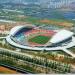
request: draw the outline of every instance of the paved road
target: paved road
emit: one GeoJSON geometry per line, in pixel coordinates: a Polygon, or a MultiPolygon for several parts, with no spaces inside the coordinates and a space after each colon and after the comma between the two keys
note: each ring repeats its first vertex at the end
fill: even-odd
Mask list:
{"type": "MultiPolygon", "coordinates": [[[[62,47],[61,50],[62,50],[68,54],[75,58],[75,54],[71,52],[71,51],[66,48],[66,46],[64,47],[62,47]]],[[[75,37],[71,37],[73,38],[71,43],[68,44],[67,47],[70,47],[75,46],[75,37]]],[[[5,37],[0,37],[0,39],[7,38],[5,37]]],[[[12,41],[11,40],[11,42],[12,42],[12,41]]]]}
{"type": "Polygon", "coordinates": [[[52,48],[45,48],[33,47],[25,46],[18,44],[14,42],[10,39],[10,36],[9,36],[6,38],[8,42],[14,46],[26,49],[39,50],[49,50],[47,51],[54,50],[61,50],[65,52],[73,57],[75,57],[75,55],[70,51],[66,49],[74,46],[75,46],[75,37],[72,37],[72,41],[68,44],[65,46],[52,48]]]}
{"type": "Polygon", "coordinates": [[[63,51],[75,58],[75,54],[73,53],[69,50],[65,48],[63,48],[63,51]]]}

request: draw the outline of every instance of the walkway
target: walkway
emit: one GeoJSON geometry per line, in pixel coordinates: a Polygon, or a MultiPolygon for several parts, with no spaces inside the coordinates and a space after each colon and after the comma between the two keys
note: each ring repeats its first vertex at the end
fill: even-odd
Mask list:
{"type": "Polygon", "coordinates": [[[75,58],[75,54],[71,52],[71,51],[66,48],[69,48],[75,46],[75,37],[72,37],[72,42],[71,42],[66,46],[59,47],[51,48],[43,48],[45,47],[42,48],[36,47],[24,46],[16,43],[10,39],[10,36],[6,36],[8,37],[0,37],[0,39],[5,38],[6,38],[7,41],[14,46],[22,48],[28,49],[32,50],[30,49],[35,50],[49,50],[47,51],[54,50],[62,50],[68,54],[75,58]]]}
{"type": "Polygon", "coordinates": [[[75,54],[73,53],[69,50],[65,48],[63,48],[63,51],[75,58],[75,54]]]}

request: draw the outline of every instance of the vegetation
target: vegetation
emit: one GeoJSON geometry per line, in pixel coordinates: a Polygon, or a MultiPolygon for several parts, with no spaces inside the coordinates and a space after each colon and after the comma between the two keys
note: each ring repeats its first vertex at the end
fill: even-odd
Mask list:
{"type": "Polygon", "coordinates": [[[50,37],[46,36],[44,36],[38,35],[40,36],[36,36],[33,38],[29,39],[29,41],[34,43],[43,44],[47,43],[49,41],[50,37]]]}
{"type": "MultiPolygon", "coordinates": [[[[41,58],[41,57],[45,58],[46,57],[48,59],[52,60],[56,60],[56,61],[65,63],[74,64],[74,59],[73,59],[68,55],[65,53],[61,51],[51,51],[42,53],[37,51],[27,50],[25,50],[21,49],[21,53],[27,53],[29,55],[33,55],[34,57],[38,57],[37,56],[41,58]],[[60,58],[59,56],[60,54],[60,58]]],[[[17,48],[14,47],[10,45],[6,42],[4,43],[6,44],[2,44],[2,42],[0,44],[1,49],[2,48],[8,49],[12,51],[16,51],[17,48]]],[[[1,41],[4,41],[2,39],[1,39],[1,41]]]]}
{"type": "MultiPolygon", "coordinates": [[[[9,66],[15,66],[15,67],[18,67],[22,69],[27,69],[27,70],[33,71],[33,72],[36,72],[36,70],[38,68],[34,69],[34,67],[33,66],[36,66],[37,67],[38,66],[39,68],[42,67],[43,69],[46,68],[46,70],[49,69],[53,70],[54,72],[56,72],[56,73],[69,73],[71,71],[71,66],[67,64],[64,64],[54,61],[51,60],[51,61],[48,61],[47,58],[44,58],[44,60],[41,59],[38,59],[34,57],[34,58],[31,58],[31,57],[24,55],[17,54],[10,51],[11,52],[3,50],[3,51],[0,51],[0,64],[10,65],[9,66]],[[26,66],[25,63],[27,63],[27,68],[26,66]],[[32,65],[34,65],[32,66],[32,65]],[[23,63],[22,63],[23,62],[23,63]],[[29,65],[30,64],[30,65],[29,65]],[[23,66],[22,66],[23,65],[23,66]],[[24,67],[25,66],[25,67],[24,67]],[[29,67],[29,68],[28,67],[29,67]],[[32,68],[32,69],[31,69],[32,68]]],[[[50,72],[50,70],[48,72],[50,72]]],[[[38,72],[37,72],[38,73],[38,72]]]]}

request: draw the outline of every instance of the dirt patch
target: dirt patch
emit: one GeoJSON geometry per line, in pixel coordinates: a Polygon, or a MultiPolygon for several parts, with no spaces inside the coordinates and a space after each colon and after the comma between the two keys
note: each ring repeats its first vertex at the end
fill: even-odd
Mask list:
{"type": "Polygon", "coordinates": [[[0,74],[17,74],[19,73],[15,71],[5,67],[0,66],[0,74]]]}
{"type": "Polygon", "coordinates": [[[69,27],[73,26],[73,24],[68,22],[63,22],[51,20],[43,19],[45,20],[41,20],[39,21],[40,23],[51,24],[60,26],[69,27]]]}

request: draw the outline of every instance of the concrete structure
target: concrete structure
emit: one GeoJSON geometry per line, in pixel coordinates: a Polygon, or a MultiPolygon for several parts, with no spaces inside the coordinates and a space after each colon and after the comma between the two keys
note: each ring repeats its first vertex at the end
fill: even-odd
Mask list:
{"type": "Polygon", "coordinates": [[[43,50],[49,50],[47,51],[52,50],[62,50],[69,54],[70,54],[70,55],[75,57],[75,55],[68,51],[67,48],[69,48],[75,46],[75,37],[73,36],[73,32],[72,32],[65,30],[61,30],[54,35],[51,40],[48,41],[49,44],[45,44],[47,45],[43,47],[38,47],[40,46],[36,47],[33,47],[29,45],[23,45],[12,40],[11,37],[17,33],[17,32],[23,28],[25,28],[25,26],[18,26],[14,28],[10,31],[10,33],[6,38],[7,42],[12,45],[19,48],[31,50],[40,50],[38,51],[43,50]],[[70,40],[69,43],[63,43],[63,45],[59,46],[54,47],[56,46],[53,47],[48,46],[50,47],[48,47],[46,46],[50,44],[50,42],[58,44],[59,43],[62,41],[69,39],[67,38],[71,38],[71,42],[70,40]]]}
{"type": "Polygon", "coordinates": [[[60,30],[59,32],[54,35],[50,41],[51,42],[53,46],[59,46],[63,43],[66,44],[64,43],[68,43],[72,40],[72,36],[75,34],[73,32],[66,30],[60,30]]]}

